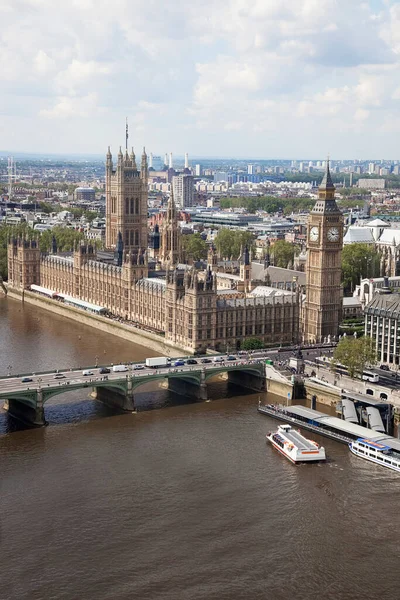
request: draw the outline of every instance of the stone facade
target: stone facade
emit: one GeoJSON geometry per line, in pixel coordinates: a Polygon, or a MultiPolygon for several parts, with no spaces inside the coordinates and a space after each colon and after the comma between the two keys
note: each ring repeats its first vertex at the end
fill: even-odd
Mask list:
{"type": "Polygon", "coordinates": [[[327,338],[335,338],[338,334],[342,313],[343,293],[341,283],[341,257],[343,242],[343,216],[335,201],[335,189],[330,174],[328,162],[326,173],[319,188],[318,199],[309,216],[307,236],[306,289],[306,296],[303,313],[303,338],[305,342],[318,343],[322,342],[327,338]]]}
{"type": "Polygon", "coordinates": [[[120,150],[115,170],[109,150],[106,162],[106,236],[109,252],[97,253],[91,244],[83,244],[69,252],[58,253],[55,246],[50,254],[40,254],[38,240],[11,239],[8,246],[9,287],[23,291],[34,284],[55,292],[59,299],[64,295],[105,308],[109,314],[131,322],[144,329],[158,333],[167,344],[178,346],[192,352],[204,352],[209,348],[228,352],[237,350],[247,337],[257,337],[266,345],[289,344],[297,343],[299,336],[299,290],[273,290],[269,288],[258,288],[257,294],[252,294],[251,258],[246,247],[239,262],[237,275],[218,274],[215,248],[210,251],[208,269],[201,271],[179,263],[181,250],[180,237],[173,196],[169,199],[167,215],[160,234],[161,244],[156,269],[149,272],[147,246],[148,242],[147,219],[147,157],[143,152],[140,171],[136,167],[134,152],[123,155],[120,150]]]}

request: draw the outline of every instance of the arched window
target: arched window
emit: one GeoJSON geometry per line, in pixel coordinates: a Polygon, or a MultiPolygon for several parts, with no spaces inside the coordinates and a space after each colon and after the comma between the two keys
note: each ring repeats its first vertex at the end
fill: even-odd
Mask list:
{"type": "Polygon", "coordinates": [[[139,232],[137,229],[135,232],[135,245],[138,246],[139,246],[139,232]]]}
{"type": "Polygon", "coordinates": [[[134,200],[132,197],[130,200],[130,213],[133,214],[134,214],[134,200]]]}
{"type": "Polygon", "coordinates": [[[129,245],[129,231],[125,231],[125,245],[129,245]]]}
{"type": "Polygon", "coordinates": [[[132,229],[130,232],[130,245],[134,245],[134,232],[132,229]]]}
{"type": "Polygon", "coordinates": [[[126,198],[125,203],[125,210],[126,214],[129,214],[129,200],[130,199],[126,198]]]}
{"type": "Polygon", "coordinates": [[[136,198],[135,205],[135,214],[139,214],[139,198],[136,198]]]}

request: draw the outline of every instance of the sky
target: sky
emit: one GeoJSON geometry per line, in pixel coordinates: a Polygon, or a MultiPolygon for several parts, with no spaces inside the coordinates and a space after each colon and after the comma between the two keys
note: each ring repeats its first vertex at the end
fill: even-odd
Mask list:
{"type": "Polygon", "coordinates": [[[333,159],[400,159],[400,1],[386,0],[207,0],[185,2],[152,0],[0,0],[0,150],[14,152],[104,154],[109,144],[115,154],[125,142],[125,117],[129,120],[130,142],[138,154],[144,145],[149,153],[181,155],[250,158],[325,158],[328,152],[333,159]]]}

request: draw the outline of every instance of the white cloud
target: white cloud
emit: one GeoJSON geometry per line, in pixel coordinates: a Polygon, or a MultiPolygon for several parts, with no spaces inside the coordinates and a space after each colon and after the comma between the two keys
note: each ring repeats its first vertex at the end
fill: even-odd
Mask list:
{"type": "Polygon", "coordinates": [[[227,154],[283,156],[326,154],[327,146],[338,155],[360,154],[360,146],[366,154],[382,156],[397,149],[387,125],[395,118],[400,94],[400,3],[382,3],[379,9],[373,0],[252,0],[201,1],[201,10],[196,3],[166,3],[160,0],[100,0],[71,0],[66,4],[51,0],[3,0],[0,4],[0,73],[3,85],[1,101],[8,118],[2,124],[2,147],[29,151],[28,139],[37,139],[42,151],[102,152],[109,142],[118,147],[123,136],[125,115],[129,117],[135,138],[157,153],[170,147],[177,155],[187,150],[192,154],[227,154]],[[44,118],[57,125],[57,136],[43,135],[44,118]],[[28,138],[18,126],[21,113],[25,114],[28,138]],[[349,141],[342,137],[351,130],[349,141]]]}
{"type": "Polygon", "coordinates": [[[40,110],[39,115],[49,119],[66,119],[80,117],[86,117],[93,116],[97,114],[102,114],[106,110],[102,107],[98,106],[98,101],[97,94],[93,93],[90,93],[82,97],[72,97],[64,96],[58,97],[55,104],[52,108],[40,110]]]}

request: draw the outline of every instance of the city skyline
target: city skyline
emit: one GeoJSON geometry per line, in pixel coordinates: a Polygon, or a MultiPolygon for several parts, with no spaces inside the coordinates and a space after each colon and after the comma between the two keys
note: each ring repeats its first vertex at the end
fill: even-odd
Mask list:
{"type": "Polygon", "coordinates": [[[398,112],[400,97],[400,4],[387,0],[354,1],[350,5],[343,0],[284,0],[277,5],[270,0],[249,3],[232,0],[220,7],[207,0],[200,11],[189,5],[179,6],[118,0],[114,10],[109,12],[107,3],[87,0],[78,4],[56,6],[48,0],[37,3],[25,0],[17,5],[9,2],[2,13],[1,49],[3,93],[0,103],[0,145],[11,152],[20,152],[100,154],[109,143],[116,150],[119,145],[125,117],[129,119],[131,140],[137,151],[143,146],[160,150],[170,148],[172,139],[182,155],[186,150],[194,156],[207,156],[211,145],[215,158],[256,156],[283,159],[304,155],[326,155],[375,160],[397,154],[395,134],[400,127],[398,112]]]}

